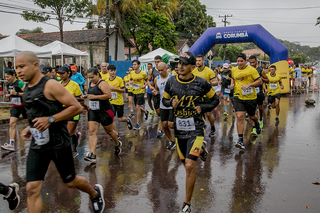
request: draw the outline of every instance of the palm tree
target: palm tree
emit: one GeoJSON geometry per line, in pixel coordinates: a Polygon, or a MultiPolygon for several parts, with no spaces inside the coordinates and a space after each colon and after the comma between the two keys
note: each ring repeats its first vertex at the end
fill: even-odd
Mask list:
{"type": "Polygon", "coordinates": [[[169,18],[170,22],[174,23],[173,22],[173,15],[179,12],[178,11],[179,0],[152,0],[147,4],[150,5],[152,9],[158,13],[164,14],[169,18]]]}

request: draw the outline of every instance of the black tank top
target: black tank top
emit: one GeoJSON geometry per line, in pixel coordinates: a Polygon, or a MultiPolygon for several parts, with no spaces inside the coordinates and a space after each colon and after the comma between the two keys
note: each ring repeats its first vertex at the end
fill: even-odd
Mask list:
{"type": "MultiPolygon", "coordinates": [[[[92,87],[90,82],[87,94],[98,95],[102,95],[104,94],[100,88],[99,89],[99,85],[102,81],[101,79],[96,85],[92,87]]],[[[102,110],[103,111],[110,109],[112,109],[112,105],[110,104],[109,100],[92,99],[89,101],[99,101],[100,111],[102,110]]]]}
{"type": "MultiPolygon", "coordinates": [[[[14,83],[9,83],[7,87],[8,93],[10,93],[10,91],[14,89],[17,93],[21,93],[23,92],[21,88],[20,89],[19,84],[20,80],[17,79],[14,83]]],[[[11,95],[11,99],[14,98],[18,98],[20,99],[22,98],[20,96],[16,95],[11,95]]],[[[13,104],[14,107],[18,107],[23,106],[23,104],[22,100],[21,101],[21,105],[15,105],[13,104]]]]}
{"type": "MultiPolygon", "coordinates": [[[[43,93],[44,87],[47,82],[51,78],[44,76],[39,82],[38,84],[32,87],[28,87],[27,83],[22,97],[27,114],[30,128],[33,128],[34,123],[31,121],[35,118],[40,117],[48,117],[58,113],[63,110],[62,104],[57,101],[53,101],[46,99],[43,93]]],[[[67,121],[61,121],[51,124],[49,127],[49,138],[50,138],[48,143],[40,146],[36,144],[34,138],[32,138],[30,149],[58,149],[70,146],[70,139],[68,131],[66,125],[67,121]]]]}

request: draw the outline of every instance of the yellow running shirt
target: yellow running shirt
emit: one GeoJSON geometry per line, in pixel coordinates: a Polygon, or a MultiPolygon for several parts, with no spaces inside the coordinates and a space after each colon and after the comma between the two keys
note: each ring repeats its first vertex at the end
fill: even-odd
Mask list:
{"type": "Polygon", "coordinates": [[[174,71],[170,72],[173,74],[171,75],[179,75],[174,71]]]}
{"type": "Polygon", "coordinates": [[[307,77],[308,75],[308,69],[302,68],[302,77],[307,77]]]}
{"type": "Polygon", "coordinates": [[[267,95],[272,96],[276,95],[277,94],[281,93],[280,88],[279,82],[282,82],[282,79],[280,75],[276,73],[275,72],[275,76],[271,76],[271,74],[269,73],[267,73],[267,76],[269,80],[268,87],[267,86],[268,91],[267,95]]]}
{"type": "Polygon", "coordinates": [[[131,78],[134,82],[133,89],[133,94],[138,94],[145,93],[145,89],[140,88],[144,85],[145,80],[147,80],[147,76],[146,72],[140,70],[139,74],[134,71],[133,70],[130,74],[130,80],[131,78]]]}
{"type": "Polygon", "coordinates": [[[209,82],[214,78],[216,77],[214,72],[213,71],[213,70],[208,67],[204,66],[206,67],[201,71],[198,70],[198,67],[195,68],[192,72],[193,75],[203,78],[208,82],[209,82]]]}
{"type": "Polygon", "coordinates": [[[110,78],[110,74],[108,73],[104,74],[101,72],[100,71],[101,79],[105,81],[107,81],[105,80],[110,78]]]}
{"type": "MultiPolygon", "coordinates": [[[[111,104],[118,105],[124,105],[123,98],[123,96],[121,92],[113,90],[111,90],[111,99],[109,100],[111,104]]],[[[120,89],[124,88],[124,84],[122,78],[117,76],[112,80],[111,81],[109,77],[106,81],[108,84],[113,86],[119,89],[120,89]]]]}
{"type": "Polygon", "coordinates": [[[125,86],[128,91],[128,92],[132,92],[133,88],[133,85],[130,85],[129,81],[130,79],[130,75],[126,76],[123,78],[123,80],[125,84],[125,86]]]}
{"type": "Polygon", "coordinates": [[[311,77],[312,71],[312,69],[308,69],[308,77],[311,77]]]}
{"type": "MultiPolygon", "coordinates": [[[[75,97],[78,97],[82,95],[79,85],[75,81],[69,80],[69,82],[64,86],[66,90],[75,97]]],[[[61,82],[62,84],[62,81],[61,82]]]]}
{"type": "Polygon", "coordinates": [[[235,84],[234,89],[234,96],[236,96],[241,100],[253,100],[257,98],[255,87],[249,87],[246,91],[242,91],[241,86],[247,84],[252,83],[258,79],[260,78],[260,76],[256,69],[250,66],[246,66],[244,69],[240,69],[236,67],[231,71],[231,75],[234,80],[235,84]]]}

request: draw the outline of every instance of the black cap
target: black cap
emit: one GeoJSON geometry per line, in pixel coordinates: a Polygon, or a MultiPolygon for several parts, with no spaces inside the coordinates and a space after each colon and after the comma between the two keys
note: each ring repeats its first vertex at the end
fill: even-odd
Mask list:
{"type": "Polygon", "coordinates": [[[57,73],[61,73],[70,72],[70,68],[66,66],[63,66],[62,68],[61,66],[57,73]]]}
{"type": "Polygon", "coordinates": [[[196,59],[195,55],[191,52],[187,52],[183,53],[180,57],[175,59],[177,62],[177,60],[181,61],[185,64],[189,64],[194,65],[196,64],[196,59]]]}
{"type": "Polygon", "coordinates": [[[45,74],[52,71],[52,67],[50,66],[44,66],[41,71],[41,72],[45,74]]]}
{"type": "Polygon", "coordinates": [[[45,66],[49,66],[49,63],[47,62],[40,62],[39,65],[39,69],[42,71],[45,66]]]}

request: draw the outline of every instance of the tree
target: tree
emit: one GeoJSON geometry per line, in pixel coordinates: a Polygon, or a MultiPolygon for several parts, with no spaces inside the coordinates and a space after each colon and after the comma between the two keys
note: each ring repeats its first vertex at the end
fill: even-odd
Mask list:
{"type": "Polygon", "coordinates": [[[315,26],[320,25],[320,15],[317,19],[317,24],[316,22],[315,26]]]}
{"type": "Polygon", "coordinates": [[[201,4],[199,0],[181,0],[180,2],[179,9],[179,13],[175,16],[174,17],[174,22],[176,26],[176,29],[179,34],[180,39],[181,38],[187,38],[192,40],[195,41],[199,38],[208,27],[215,27],[216,25],[214,21],[213,22],[213,17],[209,15],[207,15],[206,10],[206,6],[201,4]]]}
{"type": "Polygon", "coordinates": [[[291,59],[296,63],[300,63],[298,64],[302,63],[305,63],[307,59],[307,56],[303,53],[299,53],[290,58],[291,59]]]}
{"type": "Polygon", "coordinates": [[[174,23],[173,22],[173,15],[177,14],[178,10],[179,0],[148,0],[148,5],[156,12],[160,14],[163,14],[169,18],[170,22],[174,23]]]}
{"type": "Polygon", "coordinates": [[[157,13],[153,10],[146,10],[146,12],[142,13],[140,19],[140,24],[137,30],[136,35],[136,41],[135,41],[138,46],[142,46],[147,49],[149,44],[151,45],[153,50],[161,47],[162,48],[167,50],[173,53],[177,54],[177,51],[173,48],[176,46],[178,38],[177,35],[179,35],[173,31],[175,31],[175,27],[164,14],[157,13]]]}
{"type": "MultiPolygon", "coordinates": [[[[230,61],[231,62],[235,62],[237,58],[237,55],[242,52],[243,52],[243,51],[242,47],[237,47],[233,45],[227,45],[226,50],[226,57],[225,59],[230,61]]],[[[223,58],[224,54],[223,46],[221,46],[219,50],[219,57],[222,58],[223,58]]]]}
{"type": "Polygon", "coordinates": [[[92,5],[90,0],[33,0],[34,3],[42,9],[51,9],[51,13],[43,12],[39,12],[34,10],[30,12],[28,11],[23,11],[22,17],[26,20],[30,21],[29,20],[37,22],[43,22],[47,23],[47,21],[54,19],[58,20],[58,25],[53,25],[59,29],[60,33],[60,41],[64,42],[63,41],[63,25],[66,21],[72,23],[76,17],[82,17],[88,10],[92,9],[92,5]]]}
{"type": "Polygon", "coordinates": [[[18,32],[16,32],[16,35],[22,34],[26,34],[39,33],[43,33],[43,31],[42,27],[37,27],[31,30],[22,28],[21,30],[20,28],[18,32]]]}

